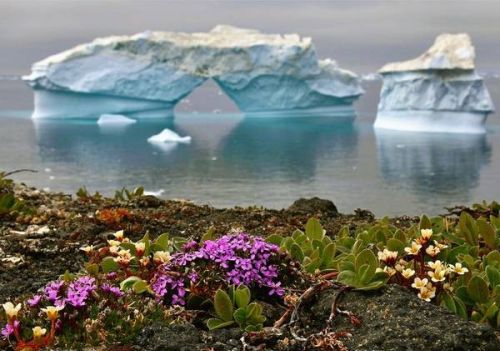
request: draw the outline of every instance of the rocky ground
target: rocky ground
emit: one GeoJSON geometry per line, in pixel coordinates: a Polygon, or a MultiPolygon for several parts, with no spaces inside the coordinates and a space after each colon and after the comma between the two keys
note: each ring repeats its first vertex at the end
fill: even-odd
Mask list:
{"type": "MultiPolygon", "coordinates": [[[[129,201],[119,201],[86,196],[79,197],[45,192],[17,184],[15,194],[33,209],[32,214],[12,218],[6,217],[0,218],[0,301],[35,291],[66,271],[79,271],[84,257],[79,248],[86,244],[98,246],[104,244],[108,233],[124,228],[130,238],[139,238],[148,230],[153,237],[167,231],[174,236],[198,238],[211,228],[218,234],[224,234],[237,228],[256,235],[291,234],[295,229],[303,227],[308,218],[316,216],[330,235],[334,235],[345,225],[353,227],[375,221],[373,213],[360,209],[349,215],[339,214],[333,202],[319,199],[299,200],[285,210],[272,210],[254,207],[246,208],[218,209],[182,201],[164,201],[151,196],[139,196],[129,201]]],[[[414,295],[399,287],[392,286],[375,293],[345,292],[338,305],[354,314],[360,323],[343,316],[336,316],[332,325],[339,334],[311,337],[311,343],[329,349],[320,343],[338,342],[338,349],[361,350],[500,350],[499,336],[488,326],[464,321],[443,309],[421,301],[414,295]]],[[[238,330],[223,330],[209,333],[199,326],[186,324],[173,326],[154,325],[144,329],[135,346],[136,350],[242,350],[247,342],[238,330]]],[[[297,333],[310,336],[323,329],[330,314],[332,300],[339,290],[332,288],[324,290],[304,305],[297,323],[297,333]]],[[[280,350],[298,349],[293,335],[279,337],[279,343],[266,342],[267,349],[280,350]]],[[[392,218],[394,224],[403,227],[413,224],[419,217],[392,218]]],[[[284,311],[268,306],[267,312],[278,316],[284,311]]],[[[247,346],[248,350],[264,350],[264,347],[247,346]]],[[[259,340],[251,340],[251,345],[259,345],[259,340]]]]}

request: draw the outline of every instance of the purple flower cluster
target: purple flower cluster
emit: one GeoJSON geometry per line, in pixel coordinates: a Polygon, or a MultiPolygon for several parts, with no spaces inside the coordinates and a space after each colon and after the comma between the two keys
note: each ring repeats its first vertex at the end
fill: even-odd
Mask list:
{"type": "Polygon", "coordinates": [[[163,298],[166,296],[169,296],[171,301],[170,301],[172,305],[184,305],[185,303],[184,298],[186,294],[186,291],[183,277],[174,277],[167,274],[163,274],[157,276],[152,285],[152,288],[156,295],[163,298]]]}
{"type": "MultiPolygon", "coordinates": [[[[252,237],[244,233],[233,235],[227,235],[215,240],[206,240],[200,248],[192,242],[185,245],[182,252],[172,255],[171,261],[163,266],[153,280],[152,288],[158,297],[163,297],[173,289],[179,289],[181,278],[170,277],[168,272],[181,272],[185,280],[196,282],[203,273],[195,270],[201,267],[207,267],[217,273],[230,284],[238,285],[243,284],[250,286],[264,287],[269,289],[269,295],[284,296],[284,291],[278,279],[279,275],[278,266],[271,263],[271,259],[278,254],[278,246],[265,242],[261,237],[252,237]]],[[[176,301],[184,302],[183,299],[176,298],[176,301]]]]}
{"type": "MultiPolygon", "coordinates": [[[[87,299],[91,296],[92,292],[96,290],[97,286],[94,278],[87,276],[83,276],[70,283],[67,289],[64,297],[63,291],[64,281],[55,281],[51,282],[45,287],[44,292],[45,297],[48,301],[56,306],[63,306],[68,304],[76,308],[85,307],[87,299]]],[[[37,305],[41,301],[36,294],[29,302],[28,300],[29,305],[33,307],[37,305]]]]}
{"type": "Polygon", "coordinates": [[[71,305],[76,308],[79,308],[85,306],[87,300],[92,293],[92,292],[96,290],[97,286],[95,282],[95,278],[83,276],[70,283],[67,290],[67,296],[65,302],[71,305]]]}
{"type": "Polygon", "coordinates": [[[105,283],[101,285],[101,289],[104,293],[108,293],[113,295],[118,298],[123,296],[124,294],[120,289],[119,287],[115,287],[107,283],[105,283]]]}

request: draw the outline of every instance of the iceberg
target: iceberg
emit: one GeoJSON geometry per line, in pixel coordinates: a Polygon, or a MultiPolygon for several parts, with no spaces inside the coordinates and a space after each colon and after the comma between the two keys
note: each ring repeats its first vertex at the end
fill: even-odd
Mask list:
{"type": "Polygon", "coordinates": [[[123,115],[111,114],[102,114],[97,122],[98,126],[124,126],[136,123],[137,122],[135,119],[129,118],[123,115]]]}
{"type": "Polygon", "coordinates": [[[315,48],[310,38],[302,38],[296,34],[265,34],[253,30],[220,25],[206,33],[187,33],[148,31],[130,36],[114,36],[99,38],[42,60],[33,64],[31,74],[22,78],[35,90],[35,110],[32,118],[92,117],[104,114],[123,114],[139,118],[172,116],[175,105],[208,79],[213,79],[244,113],[254,115],[286,114],[299,109],[303,114],[308,111],[342,115],[355,113],[352,104],[363,92],[359,77],[350,71],[340,68],[334,60],[318,60],[315,48]]]}
{"type": "Polygon", "coordinates": [[[154,135],[147,139],[149,143],[157,144],[170,143],[183,143],[187,144],[191,142],[191,136],[188,136],[182,137],[178,134],[171,130],[167,128],[158,134],[154,135]]]}
{"type": "Polygon", "coordinates": [[[484,125],[487,117],[494,109],[493,103],[482,78],[474,70],[475,51],[470,38],[467,34],[442,34],[437,37],[432,47],[419,57],[408,61],[387,64],[379,70],[383,80],[375,127],[385,129],[413,131],[470,133],[485,133],[484,125]]]}

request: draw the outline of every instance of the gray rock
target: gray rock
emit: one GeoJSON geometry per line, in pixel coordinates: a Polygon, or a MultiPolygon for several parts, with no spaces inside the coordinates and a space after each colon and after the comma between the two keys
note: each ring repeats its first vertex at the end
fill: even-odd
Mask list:
{"type": "MultiPolygon", "coordinates": [[[[500,350],[500,342],[492,328],[486,325],[466,321],[444,309],[423,301],[404,288],[397,285],[390,285],[381,291],[375,292],[348,292],[340,301],[339,308],[348,310],[354,313],[362,319],[361,327],[354,328],[346,318],[338,315],[333,323],[336,330],[352,329],[353,337],[346,344],[350,350],[366,350],[375,351],[379,350],[446,351],[500,350]]],[[[311,309],[317,327],[321,327],[328,318],[335,291],[326,291],[311,309]]]]}
{"type": "Polygon", "coordinates": [[[317,197],[307,199],[305,198],[301,198],[295,201],[287,210],[288,211],[294,213],[310,214],[319,213],[323,213],[333,215],[337,215],[338,211],[335,205],[331,200],[321,199],[317,197]]]}

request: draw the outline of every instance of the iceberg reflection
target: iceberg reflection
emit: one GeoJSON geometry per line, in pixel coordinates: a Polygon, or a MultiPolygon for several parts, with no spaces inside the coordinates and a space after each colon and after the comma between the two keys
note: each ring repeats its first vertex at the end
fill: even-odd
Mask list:
{"type": "Polygon", "coordinates": [[[467,201],[470,190],[478,186],[481,168],[490,162],[492,148],[485,134],[449,134],[401,132],[375,129],[377,145],[379,170],[384,180],[388,185],[402,188],[406,188],[420,196],[451,195],[447,197],[450,204],[454,201],[467,201]]]}

